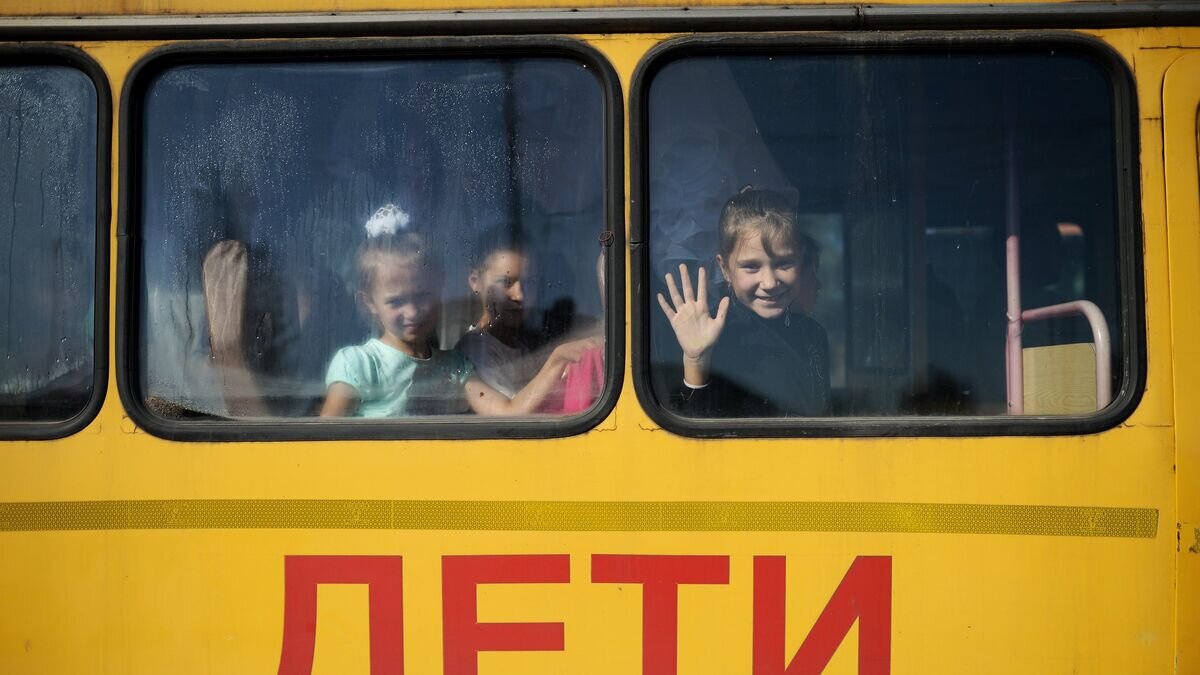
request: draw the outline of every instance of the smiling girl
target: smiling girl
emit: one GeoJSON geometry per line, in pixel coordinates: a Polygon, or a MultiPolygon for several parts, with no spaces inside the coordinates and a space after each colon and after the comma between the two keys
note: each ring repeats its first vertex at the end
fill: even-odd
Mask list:
{"type": "Polygon", "coordinates": [[[799,232],[795,213],[781,193],[747,188],[725,203],[719,222],[719,251],[715,260],[725,283],[712,291],[721,296],[714,316],[710,314],[707,273],[701,265],[695,287],[685,264],[679,267],[681,291],[672,274],[665,275],[670,301],[660,293],[657,297],[682,351],[682,382],[673,406],[689,415],[705,417],[768,417],[817,416],[829,414],[829,345],[824,328],[801,311],[816,303],[816,254],[811,239],[799,232]]]}

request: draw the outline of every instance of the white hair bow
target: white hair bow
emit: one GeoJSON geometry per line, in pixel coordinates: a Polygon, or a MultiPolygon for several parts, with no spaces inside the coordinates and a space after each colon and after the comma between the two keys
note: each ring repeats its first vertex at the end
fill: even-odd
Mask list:
{"type": "Polygon", "coordinates": [[[394,234],[398,231],[406,229],[410,222],[410,215],[395,204],[388,203],[378,209],[366,223],[367,237],[372,238],[387,234],[394,234]]]}

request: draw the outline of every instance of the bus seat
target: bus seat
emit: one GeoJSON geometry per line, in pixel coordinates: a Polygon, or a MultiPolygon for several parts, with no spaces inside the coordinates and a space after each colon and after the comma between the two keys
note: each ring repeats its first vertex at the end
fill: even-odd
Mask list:
{"type": "Polygon", "coordinates": [[[1025,414],[1042,415],[1086,414],[1097,410],[1095,346],[1091,343],[1073,343],[1067,344],[1026,348],[1022,350],[1024,382],[1023,397],[1025,414]]]}

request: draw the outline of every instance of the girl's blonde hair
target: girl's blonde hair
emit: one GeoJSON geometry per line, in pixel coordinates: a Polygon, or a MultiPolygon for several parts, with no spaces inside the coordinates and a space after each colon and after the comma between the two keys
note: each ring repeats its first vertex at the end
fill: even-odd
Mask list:
{"type": "Polygon", "coordinates": [[[719,252],[724,260],[728,261],[742,238],[756,234],[760,236],[765,251],[774,257],[776,248],[783,246],[790,247],[805,264],[817,251],[809,251],[812,239],[799,231],[796,213],[786,196],[779,192],[747,186],[725,203],[719,220],[719,252]]]}
{"type": "Polygon", "coordinates": [[[385,264],[402,264],[419,266],[425,268],[428,274],[441,276],[440,260],[432,254],[426,238],[418,233],[410,231],[400,231],[393,233],[384,233],[369,237],[360,248],[358,256],[358,283],[360,291],[368,293],[372,290],[378,271],[385,264]]]}

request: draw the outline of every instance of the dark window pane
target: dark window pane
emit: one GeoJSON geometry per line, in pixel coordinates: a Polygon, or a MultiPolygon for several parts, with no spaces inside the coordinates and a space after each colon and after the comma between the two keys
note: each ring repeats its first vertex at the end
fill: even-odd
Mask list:
{"type": "Polygon", "coordinates": [[[97,97],[94,85],[84,73],[68,67],[48,66],[0,67],[0,266],[4,269],[0,301],[0,421],[64,421],[83,411],[94,389],[95,262],[96,242],[97,97]]]}
{"type": "Polygon", "coordinates": [[[146,90],[142,147],[141,229],[142,241],[141,388],[149,409],[168,417],[302,417],[324,412],[367,417],[404,417],[472,412],[480,400],[509,405],[532,380],[540,383],[530,413],[565,414],[586,410],[602,382],[580,364],[564,365],[586,350],[586,363],[602,362],[602,300],[596,277],[599,233],[605,228],[603,168],[603,95],[598,80],[581,63],[561,58],[437,60],[178,66],[161,73],[146,90]],[[367,223],[402,227],[368,244],[367,223]],[[489,388],[467,399],[472,375],[489,388]]]}
{"type": "Polygon", "coordinates": [[[1081,314],[1025,319],[1015,407],[1006,392],[1006,240],[1011,223],[1019,245],[1020,308],[1027,311],[1074,301],[1092,302],[1103,316],[1096,326],[1120,336],[1114,94],[1104,69],[1073,54],[954,53],[697,56],[674,59],[657,72],[649,88],[649,234],[652,292],[670,300],[665,274],[680,282],[679,264],[687,265],[694,289],[699,268],[706,268],[710,316],[724,296],[731,300],[723,327],[681,316],[673,324],[659,307],[651,307],[652,386],[659,403],[687,417],[915,416],[1091,413],[1104,405],[1098,389],[1120,390],[1120,341],[1098,371],[1091,326],[1081,314]],[[742,196],[721,229],[723,206],[748,184],[756,187],[742,196]],[[684,383],[689,367],[708,385],[698,389],[684,383]]]}

